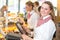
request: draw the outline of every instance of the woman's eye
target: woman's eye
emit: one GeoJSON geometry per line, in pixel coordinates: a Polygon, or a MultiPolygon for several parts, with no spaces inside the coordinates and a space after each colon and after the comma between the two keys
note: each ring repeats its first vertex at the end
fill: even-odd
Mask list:
{"type": "Polygon", "coordinates": [[[41,9],[48,10],[47,8],[41,7],[41,9]]]}

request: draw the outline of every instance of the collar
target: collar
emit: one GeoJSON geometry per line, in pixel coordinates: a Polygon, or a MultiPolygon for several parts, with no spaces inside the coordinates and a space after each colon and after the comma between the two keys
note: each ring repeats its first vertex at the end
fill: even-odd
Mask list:
{"type": "Polygon", "coordinates": [[[46,16],[42,18],[45,19],[51,16],[49,15],[46,16]]]}
{"type": "Polygon", "coordinates": [[[32,10],[30,11],[26,12],[32,14],[34,13],[34,10],[32,10]]]}

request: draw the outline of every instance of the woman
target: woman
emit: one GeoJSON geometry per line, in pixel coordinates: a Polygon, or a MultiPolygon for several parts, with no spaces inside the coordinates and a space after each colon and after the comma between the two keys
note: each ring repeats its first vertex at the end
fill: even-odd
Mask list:
{"type": "Polygon", "coordinates": [[[38,18],[39,16],[33,9],[33,3],[31,1],[27,1],[29,2],[26,2],[26,6],[27,16],[27,23],[29,28],[32,29],[33,29],[34,25],[35,27],[35,22],[38,18]]]}
{"type": "Polygon", "coordinates": [[[35,28],[34,26],[34,39],[32,39],[25,35],[22,35],[24,40],[25,39],[28,40],[26,39],[31,40],[52,40],[54,34],[56,30],[56,29],[55,25],[53,21],[54,21],[54,12],[53,5],[50,3],[52,2],[46,1],[43,3],[42,3],[40,11],[40,19],[38,19],[36,26],[35,28]],[[24,38],[24,36],[25,36],[25,37],[24,38]]]}
{"type": "Polygon", "coordinates": [[[41,15],[40,18],[37,23],[35,30],[35,35],[34,33],[35,37],[34,35],[34,40],[52,40],[54,34],[56,30],[55,25],[53,21],[54,21],[54,12],[53,5],[50,3],[52,2],[46,1],[41,5],[40,14],[41,15]]]}
{"type": "Polygon", "coordinates": [[[3,32],[2,28],[5,27],[5,21],[4,12],[8,11],[7,10],[7,6],[6,5],[2,6],[2,8],[0,10],[0,32],[3,36],[7,35],[3,32]]]}
{"type": "Polygon", "coordinates": [[[40,12],[38,12],[39,4],[39,3],[40,2],[36,1],[34,3],[34,11],[38,13],[40,12]]]}

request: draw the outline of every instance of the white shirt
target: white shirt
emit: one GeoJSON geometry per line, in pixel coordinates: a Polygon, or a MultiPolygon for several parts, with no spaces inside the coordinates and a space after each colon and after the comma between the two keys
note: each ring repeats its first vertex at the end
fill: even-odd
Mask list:
{"type": "MultiPolygon", "coordinates": [[[[52,40],[54,33],[56,30],[56,28],[54,22],[51,20],[49,20],[49,21],[39,26],[34,28],[34,40],[52,40]]],[[[43,18],[44,19],[46,18],[49,17],[49,15],[43,18]]]]}
{"type": "Polygon", "coordinates": [[[35,25],[35,23],[39,17],[39,15],[33,11],[31,11],[30,14],[32,14],[30,18],[30,20],[29,18],[27,22],[30,29],[34,29],[33,28],[35,25]]]}

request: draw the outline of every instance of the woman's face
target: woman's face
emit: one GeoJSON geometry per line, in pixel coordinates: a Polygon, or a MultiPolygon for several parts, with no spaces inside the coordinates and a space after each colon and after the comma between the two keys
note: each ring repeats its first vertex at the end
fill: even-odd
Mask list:
{"type": "Polygon", "coordinates": [[[41,12],[41,16],[44,16],[42,17],[49,15],[51,11],[49,5],[45,3],[43,3],[41,7],[40,14],[41,12]]]}
{"type": "Polygon", "coordinates": [[[26,5],[26,11],[29,11],[29,7],[30,6],[26,5]]]}
{"type": "Polygon", "coordinates": [[[34,7],[37,7],[36,4],[37,3],[34,3],[34,7]]]}
{"type": "Polygon", "coordinates": [[[26,5],[26,11],[31,11],[32,10],[32,6],[30,6],[26,5]]]}

